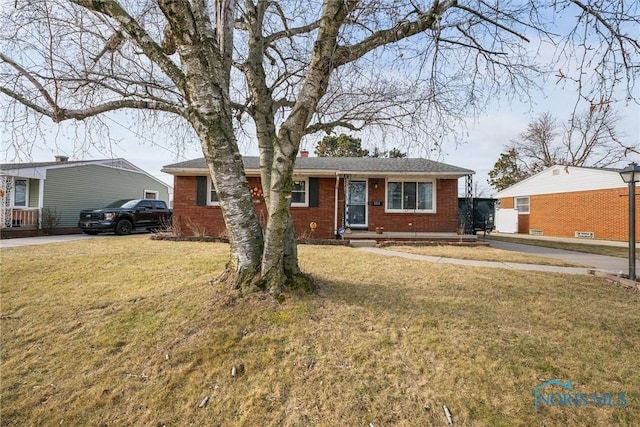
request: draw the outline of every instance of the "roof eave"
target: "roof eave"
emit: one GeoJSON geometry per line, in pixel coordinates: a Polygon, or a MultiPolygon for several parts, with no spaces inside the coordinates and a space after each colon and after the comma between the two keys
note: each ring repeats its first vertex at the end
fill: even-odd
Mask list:
{"type": "MultiPolygon", "coordinates": [[[[452,172],[436,172],[432,171],[428,172],[420,171],[358,171],[333,170],[303,169],[294,169],[294,175],[305,175],[321,177],[334,177],[337,175],[355,175],[378,176],[418,176],[443,177],[453,179],[475,174],[475,172],[470,170],[466,171],[452,172]]],[[[204,168],[176,168],[166,167],[161,169],[161,172],[176,176],[180,175],[185,176],[198,176],[204,173],[208,175],[208,169],[204,168]]],[[[245,169],[246,175],[255,176],[260,176],[260,169],[245,169]]]]}

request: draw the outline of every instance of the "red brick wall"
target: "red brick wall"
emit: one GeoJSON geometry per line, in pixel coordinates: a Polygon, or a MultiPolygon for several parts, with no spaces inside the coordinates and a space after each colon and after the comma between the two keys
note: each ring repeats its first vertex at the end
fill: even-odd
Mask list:
{"type": "Polygon", "coordinates": [[[514,207],[514,198],[502,198],[504,199],[500,199],[500,207],[506,209],[513,209],[514,207]]]}
{"type": "MultiPolygon", "coordinates": [[[[540,195],[530,196],[530,215],[519,215],[519,232],[528,234],[530,229],[541,229],[544,236],[567,237],[575,237],[575,231],[595,232],[595,239],[609,240],[628,241],[628,190],[624,188],[540,195]]],[[[513,198],[506,198],[501,200],[501,208],[513,207],[513,198]]],[[[640,221],[636,223],[636,241],[640,240],[640,221]]],[[[640,212],[640,197],[636,194],[636,212],[640,212]]],[[[639,213],[637,219],[640,219],[639,213]]]]}
{"type": "MultiPolygon", "coordinates": [[[[458,206],[457,197],[457,179],[438,180],[436,186],[436,214],[412,213],[385,213],[385,179],[369,179],[369,230],[373,230],[377,227],[384,227],[385,231],[452,232],[456,231],[458,206]],[[374,200],[383,201],[382,206],[372,206],[374,200]],[[377,180],[378,188],[373,187],[377,180]]],[[[220,208],[216,206],[196,206],[196,176],[175,176],[174,181],[174,220],[176,231],[184,235],[224,236],[226,232],[220,208]]],[[[334,197],[336,178],[319,178],[319,207],[291,207],[296,232],[299,237],[334,238],[334,218],[335,212],[334,197]],[[310,222],[315,222],[318,227],[312,232],[310,228],[310,222]]],[[[344,180],[340,179],[338,191],[338,228],[342,227],[344,210],[344,180]]],[[[256,200],[256,211],[261,224],[265,227],[267,219],[265,201],[261,198],[256,200]]],[[[260,180],[256,177],[248,179],[250,187],[260,187],[260,180]]]]}
{"type": "Polygon", "coordinates": [[[200,235],[219,237],[226,235],[226,230],[221,213],[220,208],[215,206],[196,206],[196,176],[174,176],[173,224],[175,230],[178,234],[187,236],[200,235]]]}

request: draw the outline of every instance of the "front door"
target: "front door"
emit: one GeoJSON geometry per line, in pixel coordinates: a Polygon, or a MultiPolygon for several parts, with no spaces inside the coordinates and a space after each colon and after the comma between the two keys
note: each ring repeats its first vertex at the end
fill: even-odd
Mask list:
{"type": "Polygon", "coordinates": [[[351,228],[360,229],[368,227],[367,208],[367,181],[349,181],[347,191],[348,189],[346,212],[346,225],[351,228]]]}

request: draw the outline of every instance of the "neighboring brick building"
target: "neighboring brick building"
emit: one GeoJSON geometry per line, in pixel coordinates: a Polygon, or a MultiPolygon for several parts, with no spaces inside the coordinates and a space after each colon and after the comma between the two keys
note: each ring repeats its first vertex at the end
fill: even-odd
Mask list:
{"type": "MultiPolygon", "coordinates": [[[[496,198],[500,199],[500,209],[518,209],[518,233],[560,237],[576,237],[609,240],[628,241],[629,196],[628,187],[622,180],[619,174],[619,170],[555,165],[496,194],[496,198]]],[[[636,240],[640,242],[640,226],[636,225],[636,240]]],[[[640,212],[640,197],[636,197],[636,212],[640,212]]],[[[500,220],[501,216],[498,212],[496,228],[501,229],[500,220]]]]}
{"type": "MultiPolygon", "coordinates": [[[[350,228],[354,230],[374,230],[379,227],[384,227],[385,232],[401,231],[422,232],[455,232],[457,225],[458,203],[458,178],[475,173],[470,170],[425,159],[379,158],[322,158],[305,156],[296,159],[291,211],[298,237],[335,238],[341,228],[350,228]],[[312,231],[310,225],[313,221],[318,227],[312,231]]],[[[226,232],[217,198],[203,158],[165,166],[162,171],[174,175],[174,219],[177,229],[186,235],[197,234],[212,236],[223,236],[226,232]]],[[[265,204],[259,176],[259,157],[244,157],[245,169],[259,218],[264,227],[267,217],[265,204]]]]}

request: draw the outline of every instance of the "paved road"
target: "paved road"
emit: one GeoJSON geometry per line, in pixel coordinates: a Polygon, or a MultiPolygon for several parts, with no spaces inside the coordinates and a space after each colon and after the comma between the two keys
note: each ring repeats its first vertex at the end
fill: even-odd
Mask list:
{"type": "Polygon", "coordinates": [[[560,259],[566,261],[593,267],[599,270],[603,270],[613,273],[628,272],[628,259],[610,256],[605,256],[545,247],[493,240],[489,240],[491,247],[505,250],[523,252],[548,257],[560,259]]]}

